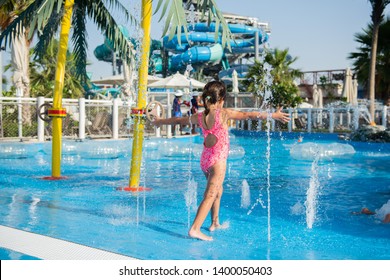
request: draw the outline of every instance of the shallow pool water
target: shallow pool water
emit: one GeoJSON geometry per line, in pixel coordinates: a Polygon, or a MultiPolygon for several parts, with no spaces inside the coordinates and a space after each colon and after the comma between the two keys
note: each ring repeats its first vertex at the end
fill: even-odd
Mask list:
{"type": "Polygon", "coordinates": [[[221,206],[220,219],[230,226],[226,229],[210,233],[206,231],[210,223],[208,218],[204,225],[204,232],[213,235],[214,242],[205,242],[187,238],[187,232],[202,198],[206,181],[199,167],[199,156],[202,141],[200,137],[173,139],[145,139],[141,184],[153,190],[136,194],[116,190],[128,184],[131,156],[131,140],[99,140],[82,142],[64,141],[62,168],[62,175],[67,176],[67,180],[53,181],[42,180],[42,176],[50,176],[50,143],[38,144],[0,143],[0,224],[70,241],[142,259],[335,259],[390,259],[390,224],[382,224],[379,215],[367,216],[350,214],[365,207],[378,211],[390,198],[390,145],[339,141],[335,135],[317,134],[302,135],[304,139],[298,143],[299,135],[275,133],[271,134],[270,177],[267,173],[267,135],[262,132],[251,132],[231,131],[231,155],[229,159],[221,206]],[[9,148],[15,146],[13,154],[9,148]]]}

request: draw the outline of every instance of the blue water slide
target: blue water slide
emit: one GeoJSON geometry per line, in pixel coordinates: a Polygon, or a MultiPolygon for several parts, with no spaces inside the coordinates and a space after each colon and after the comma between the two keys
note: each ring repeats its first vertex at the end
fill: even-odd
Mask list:
{"type": "MultiPolygon", "coordinates": [[[[181,40],[181,44],[179,44],[178,36],[174,36],[169,42],[168,36],[164,37],[163,40],[164,48],[170,51],[177,52],[183,52],[187,50],[190,46],[189,42],[196,43],[208,43],[212,44],[217,43],[221,44],[221,37],[219,37],[215,43],[215,37],[214,33],[206,32],[192,32],[188,34],[188,39],[184,34],[180,36],[181,40]]],[[[251,38],[247,39],[236,39],[231,41],[230,44],[233,53],[239,53],[254,52],[255,38],[251,38]]]]}
{"type": "MultiPolygon", "coordinates": [[[[207,23],[198,23],[189,27],[190,31],[187,37],[184,33],[180,37],[180,45],[179,42],[179,38],[175,35],[170,41],[168,36],[163,37],[163,44],[165,49],[175,52],[183,52],[187,50],[190,46],[190,42],[195,43],[215,43],[215,23],[212,23],[208,26],[207,23]]],[[[231,40],[230,44],[232,53],[255,53],[255,39],[254,37],[257,31],[259,38],[259,43],[267,42],[269,36],[260,29],[245,25],[241,24],[229,24],[232,33],[241,34],[246,34],[253,37],[245,39],[239,39],[231,40]]],[[[221,36],[217,36],[217,43],[221,44],[221,36]]]]}
{"type": "Polygon", "coordinates": [[[173,69],[179,69],[189,63],[193,64],[200,63],[218,63],[222,59],[223,53],[223,49],[220,44],[216,44],[211,46],[195,46],[190,48],[186,51],[180,54],[174,55],[171,58],[171,63],[170,67],[173,69]]]}
{"type": "MultiPolygon", "coordinates": [[[[113,51],[113,42],[112,42],[106,37],[105,36],[104,44],[100,45],[95,48],[94,53],[95,56],[98,60],[108,62],[112,62],[113,56],[112,49],[113,51]]],[[[124,26],[120,25],[119,24],[119,28],[121,32],[126,38],[130,39],[128,30],[124,26]]]]}
{"type": "MultiPolygon", "coordinates": [[[[261,29],[255,27],[242,24],[228,24],[230,31],[234,34],[244,34],[253,35],[253,37],[257,31],[259,35],[259,43],[263,43],[268,41],[269,38],[267,34],[261,29]]],[[[205,32],[215,32],[216,24],[211,22],[209,26],[207,23],[197,23],[193,25],[188,26],[190,31],[205,32]]],[[[222,31],[222,28],[220,24],[219,31],[222,31]]]]}
{"type": "Polygon", "coordinates": [[[192,32],[188,33],[188,39],[183,33],[180,37],[181,41],[181,44],[179,44],[179,40],[177,35],[176,35],[170,40],[169,41],[169,36],[165,36],[163,39],[163,45],[165,49],[175,52],[182,52],[186,51],[189,47],[189,42],[206,43],[215,44],[213,43],[220,43],[220,38],[215,42],[215,37],[214,33],[208,32],[192,32]]]}
{"type": "Polygon", "coordinates": [[[234,69],[237,73],[238,78],[245,78],[249,70],[249,68],[253,65],[243,64],[234,64],[236,65],[231,65],[229,69],[223,70],[218,73],[219,78],[230,77],[231,79],[234,69]]]}

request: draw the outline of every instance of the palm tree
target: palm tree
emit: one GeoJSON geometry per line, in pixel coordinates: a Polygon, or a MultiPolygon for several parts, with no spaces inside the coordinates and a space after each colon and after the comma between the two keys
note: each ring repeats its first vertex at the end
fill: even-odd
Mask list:
{"type": "Polygon", "coordinates": [[[254,65],[249,70],[246,80],[242,83],[249,88],[247,90],[253,92],[261,97],[262,101],[265,101],[275,107],[281,106],[294,107],[303,101],[298,94],[298,87],[295,85],[294,80],[302,75],[300,71],[291,67],[291,66],[298,58],[292,58],[288,53],[288,49],[282,50],[276,49],[272,52],[268,52],[265,56],[264,62],[255,61],[254,65]]]}
{"type": "Polygon", "coordinates": [[[370,108],[370,112],[372,124],[375,125],[374,119],[375,113],[375,75],[376,69],[377,49],[379,29],[380,24],[383,20],[384,15],[384,11],[386,7],[390,2],[390,0],[368,0],[371,4],[372,8],[371,18],[372,22],[372,38],[371,49],[369,77],[369,86],[370,108]]]}
{"type": "MultiPolygon", "coordinates": [[[[377,48],[377,60],[376,64],[375,87],[376,98],[381,99],[385,101],[390,98],[390,17],[380,24],[379,28],[377,48]]],[[[372,36],[372,24],[368,24],[370,25],[360,33],[355,34],[355,40],[360,45],[357,51],[349,54],[348,58],[353,60],[354,69],[357,74],[357,78],[360,84],[361,84],[366,88],[368,88],[369,75],[370,59],[372,36]]]]}
{"type": "Polygon", "coordinates": [[[287,79],[289,80],[293,80],[300,77],[302,73],[299,70],[291,68],[292,64],[297,61],[298,57],[292,58],[288,53],[288,49],[280,50],[276,48],[273,52],[269,52],[266,54],[265,61],[272,66],[271,72],[273,79],[274,83],[278,83],[282,81],[287,79]]]}

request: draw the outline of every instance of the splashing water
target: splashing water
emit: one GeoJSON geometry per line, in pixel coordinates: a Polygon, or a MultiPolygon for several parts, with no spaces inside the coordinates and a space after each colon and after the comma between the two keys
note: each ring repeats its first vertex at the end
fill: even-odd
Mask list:
{"type": "Polygon", "coordinates": [[[241,197],[241,208],[248,208],[250,205],[250,190],[248,182],[244,179],[241,186],[241,192],[242,190],[241,197]]]}
{"type": "MultiPolygon", "coordinates": [[[[271,167],[270,159],[271,151],[271,124],[273,120],[270,116],[271,111],[269,101],[272,95],[270,88],[273,83],[273,79],[271,74],[272,66],[265,62],[266,51],[263,51],[261,55],[260,60],[263,62],[266,73],[264,89],[266,90],[261,94],[259,91],[259,95],[262,95],[264,102],[260,105],[260,109],[267,108],[267,120],[266,124],[267,142],[266,154],[267,166],[266,170],[267,178],[267,228],[268,242],[272,241],[271,240],[271,196],[270,189],[271,185],[270,180],[271,173],[270,175],[271,167]]],[[[257,204],[262,203],[260,196],[259,196],[255,203],[248,212],[248,216],[257,204]]],[[[269,47],[267,43],[263,43],[264,50],[269,47]]],[[[263,208],[266,207],[262,204],[263,208]]]]}
{"type": "Polygon", "coordinates": [[[196,181],[192,178],[188,180],[187,189],[185,193],[184,193],[188,216],[188,229],[190,226],[190,215],[191,211],[196,211],[197,203],[197,189],[198,185],[196,181]]]}
{"type": "Polygon", "coordinates": [[[310,180],[309,187],[306,194],[307,195],[305,203],[306,211],[306,220],[307,226],[310,230],[312,228],[316,218],[317,211],[318,197],[320,186],[320,184],[318,174],[318,162],[320,157],[318,152],[312,164],[311,169],[311,175],[310,180]]]}
{"type": "Polygon", "coordinates": [[[266,122],[267,130],[267,145],[266,154],[267,166],[266,170],[267,178],[267,206],[264,205],[264,203],[261,198],[261,194],[260,192],[259,196],[256,200],[256,201],[246,215],[250,215],[255,207],[259,204],[261,204],[262,208],[267,208],[267,222],[268,226],[267,228],[268,238],[268,242],[270,242],[271,238],[271,214],[270,210],[271,206],[271,196],[270,189],[271,185],[270,181],[271,173],[271,165],[270,161],[271,149],[271,134],[270,130],[271,126],[270,117],[267,117],[267,124],[266,122]]]}
{"type": "Polygon", "coordinates": [[[262,194],[260,192],[259,195],[255,202],[252,206],[250,210],[247,213],[247,215],[250,215],[253,211],[255,207],[256,207],[259,203],[264,210],[266,207],[264,202],[262,198],[262,194]]]}
{"type": "Polygon", "coordinates": [[[267,171],[266,169],[267,177],[267,209],[268,233],[268,242],[270,242],[271,238],[271,215],[270,210],[271,206],[270,181],[270,176],[271,166],[270,162],[271,146],[271,138],[270,131],[271,125],[270,118],[271,120],[270,114],[266,114],[268,115],[267,120],[267,149],[266,153],[267,165],[267,171]]]}

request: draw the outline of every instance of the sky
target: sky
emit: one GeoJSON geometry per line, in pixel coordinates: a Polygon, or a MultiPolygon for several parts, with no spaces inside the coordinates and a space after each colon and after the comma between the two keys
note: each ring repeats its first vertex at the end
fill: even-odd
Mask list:
{"type": "MultiPolygon", "coordinates": [[[[216,0],[218,7],[224,12],[259,18],[260,21],[269,23],[271,33],[269,42],[271,48],[288,49],[291,55],[298,58],[292,67],[305,71],[315,71],[339,69],[344,69],[352,65],[352,61],[347,59],[349,53],[356,51],[358,45],[353,38],[355,34],[362,31],[370,21],[371,6],[368,0],[244,0],[216,0]]],[[[112,75],[112,69],[109,63],[98,61],[93,54],[93,50],[99,45],[104,44],[104,37],[91,22],[88,22],[88,60],[91,64],[86,69],[92,73],[92,79],[98,79],[102,77],[112,75]]],[[[162,35],[162,23],[157,21],[161,14],[157,13],[153,18],[151,35],[153,39],[160,39],[162,35]]],[[[139,13],[141,0],[122,0],[121,2],[133,13],[139,13]]],[[[3,65],[9,62],[9,53],[3,56],[3,65]]],[[[118,24],[126,24],[122,18],[117,17],[118,24]]],[[[386,10],[385,15],[390,16],[390,6],[386,10]]],[[[133,30],[128,23],[129,30],[133,30]]],[[[154,5],[159,1],[154,0],[154,5]]]]}

